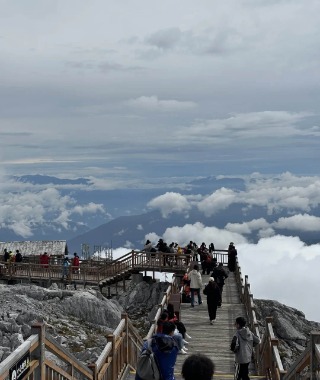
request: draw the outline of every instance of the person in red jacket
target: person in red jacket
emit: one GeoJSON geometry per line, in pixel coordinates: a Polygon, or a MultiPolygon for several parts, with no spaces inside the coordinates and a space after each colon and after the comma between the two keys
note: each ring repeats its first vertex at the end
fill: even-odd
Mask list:
{"type": "Polygon", "coordinates": [[[40,263],[42,267],[47,268],[49,267],[49,262],[50,258],[48,254],[47,255],[47,251],[46,253],[45,251],[43,255],[40,255],[40,263]]]}
{"type": "Polygon", "coordinates": [[[72,261],[73,271],[73,273],[78,273],[79,269],[80,263],[79,257],[75,251],[74,256],[74,257],[72,261]]]}

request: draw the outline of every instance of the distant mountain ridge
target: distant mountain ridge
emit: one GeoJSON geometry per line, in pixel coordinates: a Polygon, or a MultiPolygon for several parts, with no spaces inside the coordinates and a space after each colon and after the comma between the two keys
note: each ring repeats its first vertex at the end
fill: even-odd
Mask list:
{"type": "Polygon", "coordinates": [[[65,185],[69,184],[74,185],[89,185],[91,181],[90,180],[85,178],[69,179],[62,179],[52,176],[42,175],[39,174],[35,175],[26,175],[18,177],[16,176],[11,177],[13,178],[17,181],[26,183],[30,183],[36,185],[52,184],[57,185],[65,185]]]}
{"type": "MultiPolygon", "coordinates": [[[[17,181],[46,188],[47,184],[55,187],[60,194],[74,200],[74,205],[85,206],[91,203],[102,205],[106,211],[88,214],[76,213],[69,213],[66,227],[55,221],[57,216],[47,211],[45,216],[46,220],[40,223],[32,222],[29,227],[33,234],[25,239],[6,226],[0,226],[1,241],[42,240],[67,240],[70,251],[81,251],[81,244],[98,245],[109,247],[142,247],[146,234],[153,232],[161,237],[167,228],[175,226],[181,227],[185,225],[200,222],[206,226],[212,226],[223,230],[228,223],[236,223],[240,224],[261,218],[265,219],[270,224],[282,217],[291,216],[285,211],[279,211],[273,215],[268,214],[266,207],[260,206],[245,207],[245,204],[233,203],[211,216],[206,216],[195,207],[186,212],[176,213],[171,213],[164,218],[159,210],[148,210],[147,205],[149,201],[168,192],[175,192],[186,196],[196,194],[207,195],[224,187],[238,193],[245,189],[245,182],[242,178],[234,177],[217,177],[213,176],[198,178],[186,182],[177,187],[171,186],[169,190],[158,185],[150,188],[137,188],[98,190],[94,187],[91,179],[85,178],[69,179],[37,174],[11,177],[17,181]]],[[[276,232],[287,236],[299,236],[307,245],[319,242],[318,232],[298,231],[285,230],[277,227],[276,232]]],[[[259,241],[258,230],[254,230],[243,235],[250,241],[255,242],[259,241]]],[[[315,215],[320,215],[320,207],[313,210],[315,215]]],[[[39,192],[39,187],[34,190],[39,192]]]]}

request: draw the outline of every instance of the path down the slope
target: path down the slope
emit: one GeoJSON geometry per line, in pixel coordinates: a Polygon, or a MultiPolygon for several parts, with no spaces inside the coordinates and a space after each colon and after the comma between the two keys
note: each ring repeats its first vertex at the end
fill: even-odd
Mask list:
{"type": "MultiPolygon", "coordinates": [[[[223,380],[234,379],[234,355],[230,348],[230,344],[235,331],[235,327],[234,323],[237,316],[244,316],[246,319],[246,314],[244,306],[241,302],[237,287],[234,273],[230,273],[227,279],[223,290],[222,301],[222,307],[217,309],[217,318],[213,325],[210,324],[207,308],[206,296],[201,293],[203,303],[192,308],[187,304],[181,304],[180,320],[185,324],[188,334],[193,338],[188,340],[188,351],[187,355],[178,355],[175,367],[175,376],[176,380],[182,379],[181,372],[183,361],[190,355],[196,353],[202,353],[210,357],[215,364],[215,370],[214,379],[223,380]]],[[[252,363],[249,367],[250,374],[250,378],[256,378],[263,379],[263,377],[256,376],[254,365],[252,363]]],[[[202,275],[203,284],[208,283],[209,275],[202,275]]],[[[133,380],[135,376],[132,372],[128,379],[133,380]]]]}
{"type": "MultiPolygon", "coordinates": [[[[235,331],[234,323],[237,316],[242,316],[246,317],[244,305],[241,303],[240,298],[236,284],[234,273],[230,273],[227,279],[223,290],[222,301],[222,307],[217,309],[217,318],[213,325],[210,324],[207,308],[206,296],[201,293],[203,303],[192,308],[189,304],[181,304],[181,320],[185,325],[187,329],[187,333],[193,338],[188,340],[188,354],[186,355],[178,355],[175,369],[178,379],[181,372],[182,364],[187,356],[194,353],[201,353],[205,354],[211,358],[215,364],[215,378],[233,378],[234,368],[234,355],[230,348],[230,344],[235,331]]],[[[203,283],[208,284],[209,276],[202,274],[203,283]]],[[[251,365],[250,374],[255,375],[254,369],[251,365]]]]}

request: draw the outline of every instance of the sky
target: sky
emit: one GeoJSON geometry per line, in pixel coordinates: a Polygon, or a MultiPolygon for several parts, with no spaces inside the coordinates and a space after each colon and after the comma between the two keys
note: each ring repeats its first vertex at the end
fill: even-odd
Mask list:
{"type": "MultiPolygon", "coordinates": [[[[109,213],[96,200],[80,206],[72,196],[62,196],[58,188],[31,188],[7,177],[12,175],[39,174],[68,178],[89,177],[94,189],[152,188],[161,185],[168,189],[146,204],[146,209],[160,209],[164,217],[171,212],[187,213],[192,206],[207,214],[241,201],[249,208],[260,203],[271,214],[284,207],[292,214],[271,224],[262,218],[243,224],[230,223],[223,231],[213,231],[226,239],[220,245],[236,240],[242,266],[252,282],[255,297],[273,297],[276,288],[278,297],[319,320],[320,307],[311,304],[320,288],[315,268],[319,260],[319,245],[307,247],[296,237],[278,237],[276,227],[319,230],[319,216],[313,212],[319,205],[319,149],[320,39],[319,26],[320,2],[316,0],[239,0],[194,2],[189,0],[152,2],[148,1],[56,0],[0,0],[0,223],[10,222],[25,237],[31,236],[31,223],[44,221],[49,209],[65,229],[73,214],[109,213]],[[202,197],[195,192],[188,197],[169,188],[186,179],[214,175],[243,175],[252,179],[260,174],[264,177],[239,194],[224,188],[202,197]],[[256,245],[248,243],[246,236],[248,229],[258,229],[262,240],[256,245]],[[316,294],[305,297],[305,281],[312,283],[316,294]],[[303,284],[296,272],[305,273],[303,284]]],[[[167,237],[176,241],[185,238],[189,228],[200,237],[213,232],[201,224],[166,231],[167,237]]]]}
{"type": "Polygon", "coordinates": [[[318,108],[319,100],[319,1],[311,0],[306,3],[299,0],[229,0],[225,2],[164,1],[156,3],[148,1],[56,0],[1,0],[0,31],[1,56],[0,61],[0,158],[6,173],[43,172],[62,175],[108,175],[132,178],[154,176],[176,176],[196,172],[200,175],[246,173],[251,172],[276,173],[287,170],[302,174],[315,174],[314,162],[319,158],[318,145],[320,133],[318,108]]]}

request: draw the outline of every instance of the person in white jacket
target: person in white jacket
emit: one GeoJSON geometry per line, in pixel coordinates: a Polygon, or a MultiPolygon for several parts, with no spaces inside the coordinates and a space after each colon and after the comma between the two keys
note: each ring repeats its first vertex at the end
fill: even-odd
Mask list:
{"type": "Polygon", "coordinates": [[[198,305],[202,304],[201,294],[200,290],[202,289],[202,279],[201,275],[199,271],[199,267],[196,263],[193,268],[188,274],[188,278],[190,281],[191,302],[191,307],[194,307],[194,296],[195,292],[197,292],[198,300],[198,305]]]}

